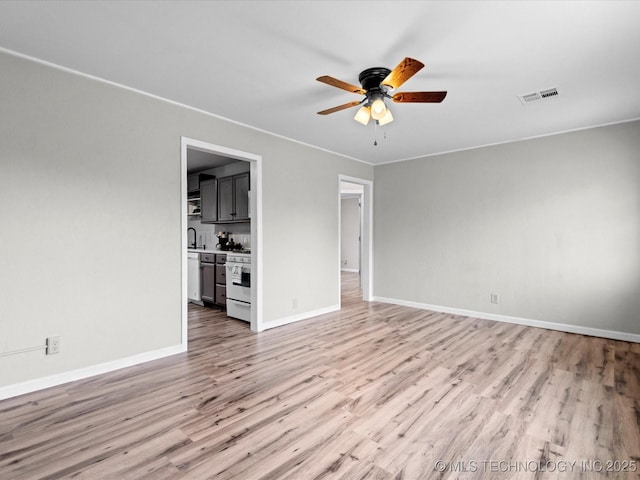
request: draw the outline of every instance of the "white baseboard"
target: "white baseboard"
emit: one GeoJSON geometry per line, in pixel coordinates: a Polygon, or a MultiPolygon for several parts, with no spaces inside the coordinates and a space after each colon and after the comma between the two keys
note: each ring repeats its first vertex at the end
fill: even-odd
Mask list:
{"type": "Polygon", "coordinates": [[[515,324],[579,334],[625,341],[637,343],[640,343],[640,334],[600,329],[596,328],[559,323],[536,320],[518,317],[487,313],[420,303],[384,297],[374,296],[372,300],[380,302],[451,314],[515,324]]]}
{"type": "Polygon", "coordinates": [[[340,310],[340,305],[334,305],[332,306],[286,317],[281,318],[266,322],[263,324],[264,330],[281,326],[303,320],[329,313],[335,312],[340,310]]]}
{"type": "Polygon", "coordinates": [[[185,346],[181,344],[120,359],[104,363],[27,381],[16,384],[0,387],[0,400],[9,398],[78,380],[128,367],[180,353],[185,351],[185,346]]]}
{"type": "Polygon", "coordinates": [[[359,273],[360,270],[359,269],[347,268],[341,268],[341,271],[344,272],[359,273]]]}

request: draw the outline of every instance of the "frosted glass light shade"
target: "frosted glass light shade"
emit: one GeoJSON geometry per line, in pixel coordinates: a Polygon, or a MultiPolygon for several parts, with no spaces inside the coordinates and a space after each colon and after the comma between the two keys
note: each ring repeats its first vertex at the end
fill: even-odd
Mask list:
{"type": "Polygon", "coordinates": [[[370,108],[366,106],[362,106],[358,111],[355,116],[354,119],[358,122],[366,126],[368,123],[371,117],[370,108]]]}
{"type": "Polygon", "coordinates": [[[375,119],[376,120],[380,120],[384,115],[386,111],[387,110],[383,100],[379,98],[374,101],[371,105],[371,117],[375,119]]]}
{"type": "Polygon", "coordinates": [[[383,125],[387,124],[393,121],[393,117],[390,110],[386,109],[385,113],[382,118],[378,120],[378,124],[382,126],[383,125]]]}

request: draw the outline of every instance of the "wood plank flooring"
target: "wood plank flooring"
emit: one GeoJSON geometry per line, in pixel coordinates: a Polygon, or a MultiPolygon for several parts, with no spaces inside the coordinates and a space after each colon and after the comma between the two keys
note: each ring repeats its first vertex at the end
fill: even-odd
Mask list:
{"type": "Polygon", "coordinates": [[[361,302],[357,274],[343,274],[342,311],[253,335],[245,323],[227,318],[221,311],[189,306],[190,352],[0,402],[0,479],[329,479],[639,479],[640,459],[640,345],[376,303],[361,302]]]}

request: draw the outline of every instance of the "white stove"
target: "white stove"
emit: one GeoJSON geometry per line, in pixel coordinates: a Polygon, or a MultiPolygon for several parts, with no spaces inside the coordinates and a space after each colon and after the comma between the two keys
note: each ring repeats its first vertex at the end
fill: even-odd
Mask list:
{"type": "Polygon", "coordinates": [[[250,322],[251,318],[251,257],[249,253],[234,253],[227,254],[226,263],[226,295],[227,315],[244,321],[250,322]]]}

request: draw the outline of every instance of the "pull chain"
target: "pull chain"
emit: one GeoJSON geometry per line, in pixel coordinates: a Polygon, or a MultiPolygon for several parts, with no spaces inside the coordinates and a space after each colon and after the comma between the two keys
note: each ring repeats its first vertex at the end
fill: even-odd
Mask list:
{"type": "Polygon", "coordinates": [[[376,146],[378,145],[377,140],[377,129],[378,121],[376,120],[374,124],[374,141],[373,145],[376,146]]]}
{"type": "MultiPolygon", "coordinates": [[[[376,120],[376,122],[374,125],[374,141],[373,145],[376,146],[378,145],[377,138],[377,129],[378,123],[376,120]]],[[[383,133],[383,138],[385,141],[387,137],[386,133],[386,130],[384,130],[383,133]]]]}

